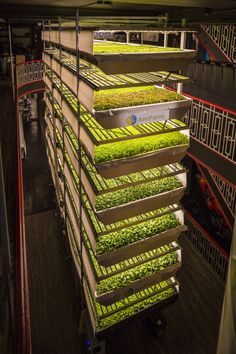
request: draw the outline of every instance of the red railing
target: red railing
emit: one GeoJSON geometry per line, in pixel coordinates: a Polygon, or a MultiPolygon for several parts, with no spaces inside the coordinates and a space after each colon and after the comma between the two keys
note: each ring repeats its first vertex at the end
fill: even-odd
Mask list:
{"type": "Polygon", "coordinates": [[[30,314],[28,279],[26,247],[25,228],[24,205],[23,182],[22,163],[21,158],[19,127],[17,87],[16,88],[16,137],[17,141],[16,148],[16,184],[15,182],[16,190],[16,222],[15,263],[15,353],[20,354],[31,354],[31,337],[30,314]]]}
{"type": "Polygon", "coordinates": [[[43,80],[43,60],[36,60],[32,61],[24,62],[16,64],[16,78],[17,88],[32,82],[43,80]]]}

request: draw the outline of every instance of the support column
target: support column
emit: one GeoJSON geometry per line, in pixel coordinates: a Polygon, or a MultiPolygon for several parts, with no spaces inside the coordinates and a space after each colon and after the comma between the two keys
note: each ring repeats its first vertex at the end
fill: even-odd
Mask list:
{"type": "Polygon", "coordinates": [[[128,44],[130,41],[130,32],[128,31],[126,31],[126,43],[128,44]]]}
{"type": "Polygon", "coordinates": [[[12,35],[11,26],[9,22],[8,27],[9,42],[10,54],[11,70],[11,76],[12,86],[13,98],[14,103],[15,101],[15,84],[14,67],[13,57],[12,46],[12,35]]]}
{"type": "Polygon", "coordinates": [[[143,44],[144,34],[145,33],[141,32],[140,35],[141,44],[143,44]]]}
{"type": "MultiPolygon", "coordinates": [[[[180,47],[181,49],[185,49],[186,48],[186,44],[187,32],[183,31],[181,33],[180,43],[180,47]]],[[[178,83],[177,86],[177,91],[180,95],[182,93],[183,89],[183,83],[178,83]]],[[[180,73],[181,75],[181,70],[180,73]]]]}
{"type": "Polygon", "coordinates": [[[166,32],[164,32],[164,47],[168,47],[168,33],[166,32]]]}

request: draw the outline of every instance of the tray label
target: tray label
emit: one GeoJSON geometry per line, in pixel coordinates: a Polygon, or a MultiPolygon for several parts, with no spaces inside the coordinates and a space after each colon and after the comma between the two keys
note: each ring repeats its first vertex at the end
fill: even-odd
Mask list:
{"type": "Polygon", "coordinates": [[[133,114],[125,118],[126,124],[129,125],[135,125],[148,123],[152,123],[158,121],[163,121],[169,119],[169,111],[164,111],[154,115],[147,115],[143,114],[137,115],[138,114],[133,114]]]}

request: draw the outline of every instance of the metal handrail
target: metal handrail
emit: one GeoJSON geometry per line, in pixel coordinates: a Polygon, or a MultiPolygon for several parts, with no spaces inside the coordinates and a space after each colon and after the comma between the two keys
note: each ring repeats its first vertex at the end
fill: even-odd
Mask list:
{"type": "Polygon", "coordinates": [[[43,80],[43,66],[44,64],[42,60],[35,60],[33,61],[23,62],[16,65],[16,84],[17,88],[32,82],[43,80]]]}
{"type": "MultiPolygon", "coordinates": [[[[17,147],[16,156],[17,159],[16,174],[16,242],[15,247],[16,251],[15,260],[16,258],[15,271],[15,342],[15,351],[19,354],[31,354],[31,337],[30,314],[28,278],[26,248],[25,227],[24,207],[23,186],[23,179],[21,155],[19,125],[19,118],[17,113],[16,126],[17,147]]],[[[19,105],[17,101],[15,105],[19,105]]],[[[16,106],[16,112],[18,111],[16,106]]]]}

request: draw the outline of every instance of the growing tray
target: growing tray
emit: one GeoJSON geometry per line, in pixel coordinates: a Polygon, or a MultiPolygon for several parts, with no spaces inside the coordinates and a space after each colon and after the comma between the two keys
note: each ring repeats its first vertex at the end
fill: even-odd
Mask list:
{"type": "Polygon", "coordinates": [[[105,293],[101,295],[97,295],[95,290],[95,300],[99,303],[105,306],[111,305],[115,302],[122,300],[129,296],[138,292],[152,285],[157,284],[174,276],[181,266],[181,252],[179,249],[178,254],[179,260],[178,262],[159,271],[155,274],[146,277],[139,280],[134,281],[128,285],[110,292],[109,293],[105,293]]]}
{"type": "Polygon", "coordinates": [[[137,156],[138,155],[127,158],[123,158],[102,163],[94,163],[98,173],[105,178],[112,178],[152,168],[162,166],[181,161],[185,155],[189,145],[180,145],[178,146],[165,148],[154,152],[145,153],[141,155],[137,156]]]}
{"type": "Polygon", "coordinates": [[[99,326],[101,320],[119,311],[119,307],[115,303],[111,306],[108,307],[100,306],[100,312],[105,315],[101,317],[98,312],[98,304],[95,305],[95,300],[94,300],[88,285],[85,280],[85,297],[87,305],[89,317],[88,319],[90,319],[93,332],[99,338],[103,338],[127,323],[145,317],[149,314],[153,314],[155,310],[156,311],[161,311],[167,306],[171,305],[176,301],[178,297],[179,287],[178,283],[174,277],[168,280],[170,286],[158,291],[158,285],[156,286],[157,290],[155,293],[155,285],[151,288],[146,289],[145,292],[149,295],[145,298],[144,292],[137,293],[135,300],[132,303],[129,299],[130,297],[126,298],[126,308],[128,308],[134,304],[137,304],[142,301],[154,295],[171,288],[174,290],[172,295],[163,300],[162,300],[144,308],[137,313],[132,315],[128,315],[126,318],[119,321],[112,325],[105,328],[101,328],[101,325],[99,326]]]}
{"type": "Polygon", "coordinates": [[[126,218],[130,218],[138,215],[162,208],[172,204],[178,203],[182,197],[184,193],[186,187],[184,185],[183,187],[156,195],[125,204],[100,211],[94,211],[99,220],[106,225],[112,223],[116,223],[114,222],[120,221],[126,218]]]}
{"type": "Polygon", "coordinates": [[[81,52],[81,57],[86,60],[92,63],[98,67],[107,74],[114,74],[146,72],[166,70],[167,71],[171,71],[184,70],[187,66],[191,64],[192,60],[196,57],[196,51],[192,50],[185,50],[180,52],[169,52],[151,53],[111,54],[95,54],[93,55],[85,52],[81,52]]]}
{"type": "MultiPolygon", "coordinates": [[[[79,85],[78,99],[93,116],[101,126],[107,129],[154,122],[183,117],[187,113],[192,100],[186,97],[179,101],[172,101],[163,103],[149,104],[140,106],[128,107],[98,111],[94,110],[93,107],[95,92],[93,88],[84,82],[80,80],[79,85]]],[[[63,81],[71,90],[77,96],[77,80],[76,73],[71,71],[65,67],[60,65],[56,60],[52,59],[52,68],[60,77],[60,72],[63,79],[63,81]]],[[[50,60],[45,60],[48,65],[50,60]]]]}
{"type": "Polygon", "coordinates": [[[183,216],[183,212],[180,210],[175,213],[176,217],[180,220],[181,224],[178,226],[155,235],[135,242],[119,248],[115,250],[101,254],[96,256],[99,264],[105,267],[107,267],[123,261],[129,258],[134,257],[144,252],[147,252],[151,250],[176,241],[181,233],[187,230],[187,228],[184,224],[183,216]]]}
{"type": "MultiPolygon", "coordinates": [[[[150,53],[132,53],[132,45],[128,44],[126,45],[130,47],[130,53],[104,54],[93,54],[93,31],[81,31],[79,42],[80,56],[84,59],[94,64],[107,74],[114,74],[146,72],[164,70],[171,71],[184,70],[192,61],[196,55],[196,51],[192,50],[174,51],[150,53]]],[[[65,48],[74,51],[76,50],[76,35],[74,31],[65,31],[67,30],[61,32],[61,40],[59,41],[59,31],[51,31],[50,34],[45,31],[42,36],[43,40],[50,41],[56,44],[62,43],[60,44],[65,48]]]]}
{"type": "MultiPolygon", "coordinates": [[[[115,222],[141,214],[167,206],[178,202],[182,195],[186,185],[186,172],[177,165],[169,165],[169,172],[166,172],[159,176],[154,178],[140,180],[139,182],[120,184],[113,188],[106,188],[98,190],[91,176],[88,171],[88,165],[87,168],[82,163],[81,174],[81,179],[84,189],[98,219],[105,224],[115,223],[115,222]],[[95,211],[96,195],[104,194],[122,189],[149,182],[152,180],[156,180],[168,177],[174,175],[183,183],[183,187],[154,196],[139,200],[101,211],[95,211]]],[[[67,134],[64,134],[64,141],[66,150],[70,156],[70,160],[75,170],[79,176],[78,167],[78,161],[72,149],[68,140],[67,134]]],[[[91,173],[95,176],[93,170],[91,173]]],[[[67,175],[70,172],[66,171],[67,175]]],[[[70,169],[69,165],[67,168],[70,169]]]]}
{"type": "Polygon", "coordinates": [[[48,127],[46,127],[45,132],[45,134],[47,146],[49,150],[51,157],[51,158],[54,162],[55,165],[54,156],[54,149],[51,135],[50,131],[48,127]]]}
{"type": "Polygon", "coordinates": [[[113,109],[101,111],[96,111],[92,109],[92,114],[100,125],[107,129],[136,125],[161,121],[183,117],[188,111],[192,100],[187,98],[180,101],[173,101],[169,102],[136,106],[113,109]]]}

